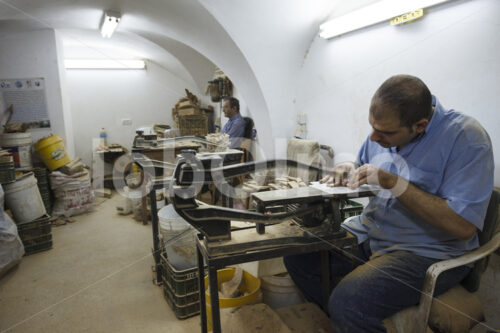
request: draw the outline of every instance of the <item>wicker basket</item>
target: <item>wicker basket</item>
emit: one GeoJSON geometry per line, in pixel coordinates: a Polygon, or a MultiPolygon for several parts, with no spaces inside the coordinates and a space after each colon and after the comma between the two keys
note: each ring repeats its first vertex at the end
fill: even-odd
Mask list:
{"type": "Polygon", "coordinates": [[[206,136],[208,133],[208,121],[207,116],[203,114],[204,115],[194,115],[178,116],[178,120],[181,136],[188,136],[192,135],[197,136],[206,136]]]}

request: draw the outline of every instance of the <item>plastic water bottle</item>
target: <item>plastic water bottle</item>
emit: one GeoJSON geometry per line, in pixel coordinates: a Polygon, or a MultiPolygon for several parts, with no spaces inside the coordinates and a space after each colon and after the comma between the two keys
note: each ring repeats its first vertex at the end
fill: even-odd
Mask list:
{"type": "Polygon", "coordinates": [[[105,128],[101,128],[99,136],[100,138],[100,145],[103,146],[107,146],[107,134],[105,128]]]}

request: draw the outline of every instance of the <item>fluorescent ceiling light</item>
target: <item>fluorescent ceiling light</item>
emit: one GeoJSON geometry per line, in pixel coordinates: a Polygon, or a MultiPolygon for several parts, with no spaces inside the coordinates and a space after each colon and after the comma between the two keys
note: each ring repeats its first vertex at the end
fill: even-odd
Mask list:
{"type": "Polygon", "coordinates": [[[117,12],[111,11],[105,11],[104,14],[103,19],[100,30],[101,32],[102,37],[106,38],[110,38],[116,29],[121,18],[121,14],[117,12]]]}
{"type": "Polygon", "coordinates": [[[339,17],[334,18],[320,25],[320,37],[327,39],[352,31],[378,23],[406,13],[412,12],[416,10],[433,6],[451,0],[382,0],[373,4],[354,11],[339,17]]]}
{"type": "Polygon", "coordinates": [[[103,59],[65,59],[65,65],[66,69],[144,69],[146,68],[144,60],[125,60],[103,59]]]}

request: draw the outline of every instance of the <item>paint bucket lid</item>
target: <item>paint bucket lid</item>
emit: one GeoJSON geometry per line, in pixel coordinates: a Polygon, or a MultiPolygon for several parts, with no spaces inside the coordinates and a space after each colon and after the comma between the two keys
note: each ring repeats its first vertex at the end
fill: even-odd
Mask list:
{"type": "Polygon", "coordinates": [[[13,147],[21,145],[27,145],[32,143],[31,134],[32,133],[26,132],[24,133],[6,133],[0,134],[0,145],[4,147],[13,147]]]}

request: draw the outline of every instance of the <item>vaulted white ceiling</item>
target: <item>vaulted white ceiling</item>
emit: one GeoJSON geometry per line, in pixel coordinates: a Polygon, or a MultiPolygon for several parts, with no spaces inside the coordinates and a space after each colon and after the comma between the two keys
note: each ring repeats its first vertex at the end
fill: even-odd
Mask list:
{"type": "Polygon", "coordinates": [[[220,67],[233,81],[244,98],[256,121],[261,127],[262,139],[271,132],[262,127],[271,125],[270,109],[277,109],[289,107],[271,99],[273,95],[283,96],[280,100],[288,100],[285,91],[292,89],[293,78],[301,66],[310,44],[318,32],[318,25],[332,15],[337,15],[375,1],[371,0],[341,1],[335,0],[140,0],[0,0],[0,36],[16,32],[51,28],[58,31],[63,40],[65,58],[145,58],[153,61],[181,79],[195,83],[202,92],[216,65],[220,67]],[[104,39],[100,36],[99,27],[104,10],[113,10],[122,13],[122,19],[117,30],[111,39],[104,39]]]}

